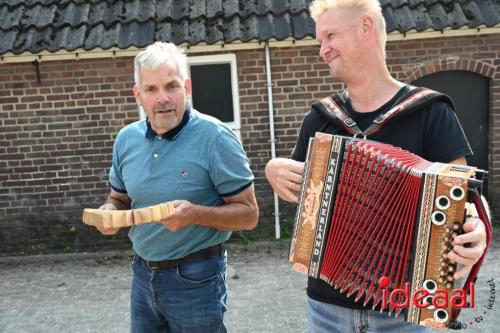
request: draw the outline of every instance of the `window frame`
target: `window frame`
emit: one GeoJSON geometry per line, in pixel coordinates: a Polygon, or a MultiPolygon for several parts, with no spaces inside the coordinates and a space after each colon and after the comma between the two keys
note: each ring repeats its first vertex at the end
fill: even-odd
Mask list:
{"type": "MultiPolygon", "coordinates": [[[[225,54],[206,55],[198,56],[188,56],[188,74],[191,78],[191,66],[194,65],[228,64],[230,65],[231,85],[232,89],[233,109],[233,122],[223,122],[238,134],[238,137],[240,134],[241,124],[240,120],[239,95],[238,78],[236,56],[234,53],[227,53],[225,54]]],[[[191,105],[193,105],[192,94],[189,98],[191,105]]]]}

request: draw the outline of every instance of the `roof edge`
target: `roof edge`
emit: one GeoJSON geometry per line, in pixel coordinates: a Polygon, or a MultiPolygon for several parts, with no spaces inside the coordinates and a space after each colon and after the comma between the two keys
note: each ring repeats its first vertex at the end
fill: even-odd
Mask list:
{"type": "MultiPolygon", "coordinates": [[[[62,50],[55,52],[43,51],[36,54],[25,52],[21,54],[7,53],[0,55],[0,64],[13,63],[21,63],[37,61],[42,62],[47,61],[68,60],[91,59],[125,57],[133,57],[144,48],[131,47],[124,49],[115,48],[105,49],[98,48],[88,51],[81,48],[73,51],[62,50]]],[[[468,28],[453,29],[449,28],[439,31],[432,30],[420,31],[413,30],[405,33],[393,32],[389,33],[387,37],[388,42],[423,39],[487,35],[492,34],[500,34],[500,24],[490,27],[484,26],[479,26],[472,29],[468,28]]],[[[245,50],[258,49],[264,48],[266,42],[255,40],[247,42],[236,41],[228,44],[220,42],[213,44],[202,43],[194,45],[181,44],[188,54],[245,50]]],[[[299,40],[291,38],[279,41],[274,39],[268,41],[270,47],[296,47],[318,45],[315,39],[311,37],[306,38],[299,40]]]]}

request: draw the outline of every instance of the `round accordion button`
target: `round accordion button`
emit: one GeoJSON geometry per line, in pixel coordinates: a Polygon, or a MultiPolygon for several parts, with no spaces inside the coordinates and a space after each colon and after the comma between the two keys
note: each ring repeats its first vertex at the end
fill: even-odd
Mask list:
{"type": "Polygon", "coordinates": [[[446,216],[443,212],[439,211],[436,211],[432,213],[431,217],[431,221],[436,225],[443,225],[446,221],[446,216]]]}
{"type": "Polygon", "coordinates": [[[438,209],[445,210],[449,208],[450,206],[450,201],[448,197],[443,195],[438,197],[437,197],[435,201],[436,206],[438,209]]]}
{"type": "Polygon", "coordinates": [[[458,201],[463,199],[465,195],[465,192],[463,188],[459,186],[453,186],[450,190],[450,198],[453,200],[458,201]]]}

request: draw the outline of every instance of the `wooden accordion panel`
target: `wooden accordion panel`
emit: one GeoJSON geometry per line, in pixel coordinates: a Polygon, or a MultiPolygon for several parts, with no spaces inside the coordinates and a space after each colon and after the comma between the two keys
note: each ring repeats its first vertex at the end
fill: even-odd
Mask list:
{"type": "Polygon", "coordinates": [[[455,287],[453,275],[457,267],[447,259],[453,238],[462,232],[469,179],[475,176],[476,168],[429,162],[411,153],[389,145],[366,140],[317,133],[310,143],[295,221],[290,257],[294,269],[325,281],[341,292],[365,305],[399,314],[403,308],[392,304],[403,304],[405,297],[401,294],[391,297],[392,291],[410,289],[410,295],[422,290],[429,294],[420,304],[430,304],[426,307],[416,306],[410,300],[404,312],[407,322],[434,327],[447,327],[451,317],[452,305],[450,301],[455,287]],[[442,300],[442,290],[447,292],[446,300],[442,300]],[[443,306],[433,307],[433,296],[438,304],[443,306]]]}

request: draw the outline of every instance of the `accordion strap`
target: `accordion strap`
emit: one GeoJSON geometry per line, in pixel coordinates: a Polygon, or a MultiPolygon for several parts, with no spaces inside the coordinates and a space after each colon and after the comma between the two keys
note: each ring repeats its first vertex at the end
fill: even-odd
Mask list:
{"type": "MultiPolygon", "coordinates": [[[[464,291],[468,294],[470,289],[469,287],[471,282],[474,283],[477,277],[480,268],[485,258],[487,251],[487,249],[490,244],[492,240],[493,232],[492,225],[489,218],[485,207],[482,202],[481,196],[477,190],[478,189],[474,189],[471,194],[472,201],[476,208],[478,213],[478,217],[483,221],[485,227],[486,237],[486,247],[483,254],[479,259],[477,263],[473,265],[465,283],[463,287],[464,291]]],[[[451,320],[456,320],[460,312],[461,308],[454,308],[452,312],[451,320]]]]}
{"type": "Polygon", "coordinates": [[[434,97],[445,96],[430,89],[419,87],[409,87],[411,88],[410,92],[403,96],[397,104],[388,111],[378,116],[366,130],[362,131],[358,126],[354,120],[350,117],[348,112],[343,105],[342,100],[345,99],[345,91],[341,91],[340,93],[325,98],[320,101],[323,108],[319,108],[321,113],[329,120],[334,122],[344,127],[350,134],[355,136],[358,135],[365,137],[376,132],[389,120],[397,115],[411,110],[415,110],[417,106],[420,108],[428,101],[434,100],[434,97]]]}

